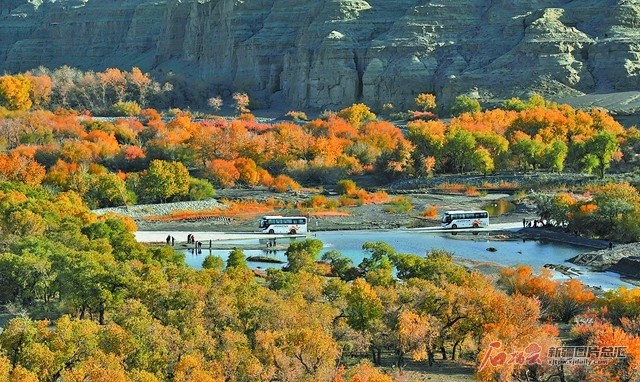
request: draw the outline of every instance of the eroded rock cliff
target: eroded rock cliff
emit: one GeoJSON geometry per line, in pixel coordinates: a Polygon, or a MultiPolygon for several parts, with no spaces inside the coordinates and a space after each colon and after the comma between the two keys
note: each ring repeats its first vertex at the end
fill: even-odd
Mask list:
{"type": "Polygon", "coordinates": [[[533,90],[549,96],[566,96],[640,90],[640,0],[256,0],[4,0],[0,5],[0,70],[11,72],[24,71],[40,65],[51,67],[66,65],[87,69],[138,66],[147,71],[173,70],[226,89],[247,91],[266,106],[273,102],[285,103],[292,108],[335,109],[356,102],[364,102],[376,108],[389,101],[399,108],[410,107],[417,93],[435,92],[441,104],[460,94],[471,94],[484,100],[528,95],[533,90]]]}

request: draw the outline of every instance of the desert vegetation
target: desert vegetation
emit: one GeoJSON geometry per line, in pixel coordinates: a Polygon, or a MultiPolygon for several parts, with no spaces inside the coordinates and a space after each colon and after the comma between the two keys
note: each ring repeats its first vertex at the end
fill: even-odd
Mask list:
{"type": "MultiPolygon", "coordinates": [[[[218,188],[249,187],[296,193],[304,187],[329,187],[335,195],[317,193],[286,207],[319,214],[367,204],[384,204],[388,214],[409,214],[414,207],[410,198],[359,186],[352,178],[366,176],[380,186],[399,180],[430,179],[441,175],[474,174],[483,179],[495,171],[548,174],[585,173],[594,175],[565,189],[549,188],[526,193],[549,224],[607,239],[637,242],[640,199],[635,183],[617,181],[611,176],[638,167],[638,129],[625,129],[603,110],[579,110],[534,96],[527,100],[510,99],[499,109],[482,111],[468,96],[456,99],[455,117],[446,122],[438,119],[435,97],[423,93],[416,100],[417,110],[404,130],[378,116],[362,103],[310,120],[299,111],[288,114],[295,122],[260,123],[251,114],[248,94],[235,92],[233,119],[175,109],[188,98],[175,99],[179,81],[158,83],[135,68],[128,72],[112,69],[97,74],[64,68],[0,77],[0,228],[0,301],[12,315],[0,334],[0,381],[54,381],[389,381],[400,378],[408,361],[430,366],[447,359],[460,359],[476,366],[479,380],[638,380],[640,292],[623,288],[598,296],[576,280],[561,282],[525,266],[504,270],[498,282],[454,264],[451,253],[434,251],[422,256],[402,254],[383,242],[365,243],[366,259],[357,265],[334,250],[321,255],[322,243],[312,239],[294,244],[287,250],[288,270],[271,270],[261,279],[248,269],[242,250],[234,250],[227,263],[209,256],[203,270],[191,269],[171,246],[145,246],[134,241],[134,221],[113,215],[95,216],[90,208],[212,198],[218,188]],[[544,350],[565,343],[603,348],[624,347],[626,354],[594,366],[551,366],[544,350]],[[92,116],[106,113],[122,117],[107,119],[92,116]],[[521,354],[509,363],[508,354],[521,354]]],[[[199,213],[213,215],[264,214],[285,207],[284,201],[225,201],[225,207],[199,213]]],[[[515,191],[525,186],[508,182],[465,184],[443,181],[435,190],[473,195],[495,188],[515,191]]],[[[197,215],[191,210],[153,219],[185,219],[197,215]]],[[[204,102],[216,112],[224,101],[215,95],[204,102]]],[[[435,217],[434,206],[414,214],[435,217]]],[[[199,102],[212,95],[203,90],[199,102]]]]}

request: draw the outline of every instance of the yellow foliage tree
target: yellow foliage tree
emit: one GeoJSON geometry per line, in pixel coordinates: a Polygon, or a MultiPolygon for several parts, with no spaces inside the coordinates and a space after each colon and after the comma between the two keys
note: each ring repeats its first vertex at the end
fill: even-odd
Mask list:
{"type": "Polygon", "coordinates": [[[371,111],[367,105],[361,103],[359,104],[355,104],[339,111],[337,116],[344,119],[352,125],[358,127],[365,123],[376,119],[376,115],[371,111]]]}
{"type": "Polygon", "coordinates": [[[29,79],[22,75],[12,76],[5,75],[5,76],[0,77],[0,105],[10,110],[27,110],[33,105],[30,97],[31,85],[29,79]]]}

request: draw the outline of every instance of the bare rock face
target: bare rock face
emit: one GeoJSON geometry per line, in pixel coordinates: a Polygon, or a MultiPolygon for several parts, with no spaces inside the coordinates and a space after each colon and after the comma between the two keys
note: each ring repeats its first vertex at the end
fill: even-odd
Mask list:
{"type": "Polygon", "coordinates": [[[391,102],[399,109],[410,108],[417,93],[434,92],[440,104],[446,104],[459,94],[471,94],[483,101],[504,99],[515,96],[527,97],[533,90],[552,97],[640,90],[640,0],[307,0],[3,0],[0,5],[0,70],[10,72],[24,71],[42,65],[53,67],[65,65],[98,70],[116,66],[125,69],[135,66],[147,71],[172,70],[220,89],[243,90],[268,107],[272,102],[283,102],[292,108],[337,109],[356,102],[364,102],[376,109],[391,102]]]}

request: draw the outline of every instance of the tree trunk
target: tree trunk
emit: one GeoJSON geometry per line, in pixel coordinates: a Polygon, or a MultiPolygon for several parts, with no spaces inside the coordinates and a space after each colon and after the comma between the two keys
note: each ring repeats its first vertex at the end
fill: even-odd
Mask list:
{"type": "Polygon", "coordinates": [[[451,360],[455,360],[456,358],[456,352],[459,345],[461,341],[459,340],[454,343],[451,355],[451,360]]]}
{"type": "Polygon", "coordinates": [[[401,374],[404,366],[404,352],[401,350],[398,351],[397,366],[400,374],[401,374]]]}
{"type": "Polygon", "coordinates": [[[100,325],[104,325],[104,315],[105,311],[104,304],[102,303],[100,303],[99,308],[99,323],[100,325]]]}
{"type": "Polygon", "coordinates": [[[444,346],[441,346],[440,349],[440,351],[442,355],[443,360],[447,360],[447,354],[444,346]]]}
{"type": "Polygon", "coordinates": [[[432,350],[430,349],[428,349],[427,352],[428,358],[428,362],[430,367],[433,366],[434,360],[434,355],[432,350]]]}

